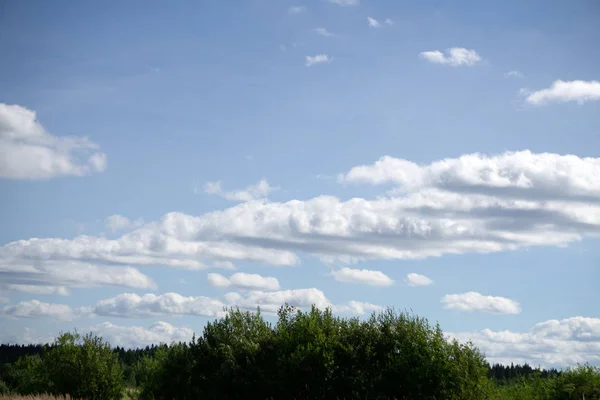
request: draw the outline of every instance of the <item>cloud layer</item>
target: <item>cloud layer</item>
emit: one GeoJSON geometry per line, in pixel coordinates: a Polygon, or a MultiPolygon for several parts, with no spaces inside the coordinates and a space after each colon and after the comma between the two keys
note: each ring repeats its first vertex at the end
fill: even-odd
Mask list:
{"type": "Polygon", "coordinates": [[[445,309],[470,312],[482,312],[496,314],[517,314],[521,312],[521,308],[518,302],[509,298],[493,296],[486,296],[476,292],[466,292],[468,293],[456,294],[450,294],[443,297],[441,301],[445,309]]]}
{"type": "Polygon", "coordinates": [[[97,172],[102,172],[106,167],[106,155],[98,150],[98,146],[87,138],[74,136],[64,137],[53,136],[37,121],[35,112],[19,105],[11,105],[0,103],[0,178],[17,179],[47,179],[62,176],[82,176],[97,172]]]}
{"type": "Polygon", "coordinates": [[[528,363],[533,366],[554,367],[561,368],[565,366],[588,362],[594,364],[600,364],[600,318],[588,318],[579,316],[560,320],[550,320],[536,324],[529,332],[523,333],[508,331],[494,331],[487,329],[473,333],[451,333],[447,336],[463,341],[472,340],[485,354],[489,362],[506,364],[515,363],[528,363]]]}
{"type": "Polygon", "coordinates": [[[535,246],[561,246],[600,233],[600,158],[581,158],[576,156],[520,151],[490,156],[471,154],[420,165],[407,160],[386,156],[369,165],[356,166],[339,177],[340,183],[386,185],[387,195],[372,199],[354,198],[346,201],[330,196],[284,202],[248,201],[226,209],[195,216],[174,212],[114,239],[90,236],[79,236],[72,239],[53,238],[20,240],[0,247],[0,273],[3,284],[72,287],[96,285],[114,285],[138,288],[150,288],[155,284],[136,268],[148,266],[194,269],[225,266],[241,261],[284,266],[300,264],[301,256],[310,255],[327,262],[351,262],[365,260],[419,259],[447,254],[484,253],[513,250],[535,246]]]}

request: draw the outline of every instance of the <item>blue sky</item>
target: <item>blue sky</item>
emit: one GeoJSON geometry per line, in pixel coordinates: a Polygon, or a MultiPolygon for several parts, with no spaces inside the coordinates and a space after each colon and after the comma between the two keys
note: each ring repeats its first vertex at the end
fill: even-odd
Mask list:
{"type": "Polygon", "coordinates": [[[115,343],[134,346],[156,341],[185,339],[215,316],[222,305],[275,307],[281,301],[332,305],[342,316],[365,315],[380,305],[415,310],[460,339],[471,338],[494,360],[562,366],[585,361],[600,363],[599,265],[600,197],[600,101],[598,3],[591,1],[419,2],[338,0],[288,1],[246,0],[237,2],[137,1],[103,3],[60,1],[3,2],[0,19],[0,177],[0,282],[2,341],[40,341],[66,329],[95,330],[115,343]],[[432,280],[416,279],[411,286],[406,281],[412,272],[432,280]]]}

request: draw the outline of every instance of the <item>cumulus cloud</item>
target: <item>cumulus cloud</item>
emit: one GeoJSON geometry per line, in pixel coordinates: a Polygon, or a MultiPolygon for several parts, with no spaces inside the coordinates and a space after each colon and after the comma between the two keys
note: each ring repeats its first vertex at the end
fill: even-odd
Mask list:
{"type": "Polygon", "coordinates": [[[426,276],[420,274],[414,273],[409,273],[406,278],[405,281],[409,286],[424,286],[431,285],[434,283],[431,279],[426,276]]]}
{"type": "Polygon", "coordinates": [[[121,215],[116,214],[110,216],[105,219],[105,225],[107,229],[114,233],[120,231],[134,229],[140,227],[144,223],[142,219],[132,220],[128,218],[121,215]]]}
{"type": "Polygon", "coordinates": [[[317,34],[321,36],[328,37],[334,36],[334,34],[330,32],[325,28],[315,28],[313,31],[317,34]]]}
{"type": "Polygon", "coordinates": [[[101,316],[134,317],[170,316],[181,315],[190,315],[212,317],[218,317],[223,315],[223,310],[225,306],[221,301],[202,296],[185,296],[175,293],[168,293],[161,295],[150,294],[140,295],[132,293],[124,293],[115,297],[102,300],[95,306],[94,313],[101,316]]]}
{"type": "Polygon", "coordinates": [[[28,301],[22,301],[14,305],[9,305],[2,308],[2,315],[18,318],[40,319],[49,318],[64,321],[71,321],[74,316],[86,315],[90,314],[91,309],[87,308],[79,308],[73,309],[69,306],[64,304],[58,304],[41,302],[37,300],[32,300],[28,301]]]}
{"type": "Polygon", "coordinates": [[[192,329],[185,327],[178,327],[165,322],[159,321],[148,328],[137,326],[121,326],[108,322],[92,326],[89,330],[98,335],[109,342],[114,346],[119,346],[127,348],[141,348],[149,345],[162,343],[169,344],[175,342],[190,342],[194,333],[192,329]]]}
{"type": "Polygon", "coordinates": [[[455,47],[446,50],[446,54],[438,50],[420,52],[421,57],[432,63],[443,64],[454,66],[472,66],[481,61],[481,57],[474,49],[459,48],[455,47]]]}
{"type": "Polygon", "coordinates": [[[258,274],[252,274],[239,272],[234,274],[227,278],[222,275],[215,273],[209,273],[208,278],[209,284],[214,287],[225,288],[233,287],[234,288],[246,290],[278,290],[280,287],[278,280],[273,277],[264,277],[258,274]]]}
{"type": "Polygon", "coordinates": [[[360,4],[360,0],[328,0],[330,3],[335,4],[342,6],[357,6],[360,4]]]}
{"type": "Polygon", "coordinates": [[[331,58],[326,54],[318,54],[320,55],[310,56],[306,56],[305,61],[305,65],[308,67],[318,64],[327,63],[331,63],[333,59],[331,58]]]}
{"type": "Polygon", "coordinates": [[[230,292],[218,299],[201,296],[185,296],[175,293],[167,293],[160,295],[150,294],[140,295],[132,293],[124,293],[115,297],[102,300],[93,308],[93,313],[100,316],[123,317],[129,318],[140,317],[180,316],[185,315],[212,317],[219,317],[224,316],[227,308],[232,307],[254,311],[259,307],[264,313],[276,313],[279,308],[286,303],[292,306],[302,309],[307,309],[314,305],[318,308],[323,309],[331,307],[334,312],[363,314],[372,310],[379,310],[381,307],[368,303],[357,301],[352,301],[342,304],[333,304],[324,294],[321,290],[314,288],[285,290],[271,291],[254,290],[241,293],[235,292],[230,292]]]}
{"type": "Polygon", "coordinates": [[[533,105],[540,106],[554,103],[575,102],[582,104],[587,102],[600,100],[600,81],[585,81],[581,80],[567,81],[558,80],[553,82],[550,88],[540,90],[529,93],[526,98],[526,102],[533,105]]]}
{"type": "Polygon", "coordinates": [[[60,176],[82,176],[97,172],[102,172],[106,167],[106,155],[98,150],[98,146],[85,137],[66,136],[60,137],[51,135],[37,120],[35,112],[19,105],[11,105],[0,103],[0,178],[17,179],[47,179],[60,176]]]}
{"type": "Polygon", "coordinates": [[[475,311],[496,314],[518,314],[522,311],[519,303],[514,300],[504,297],[486,296],[476,292],[466,292],[468,293],[456,294],[450,294],[443,297],[441,301],[445,309],[471,312],[475,311]]]}
{"type": "Polygon", "coordinates": [[[288,9],[288,13],[291,14],[300,14],[305,12],[306,11],[306,7],[302,6],[290,6],[288,9]]]}
{"type": "Polygon", "coordinates": [[[578,316],[560,320],[550,320],[536,324],[530,331],[522,333],[507,330],[503,331],[494,331],[487,329],[477,332],[468,332],[448,333],[449,337],[464,341],[472,340],[485,354],[489,362],[508,364],[512,362],[517,363],[527,363],[536,366],[561,368],[565,366],[587,363],[600,364],[600,318],[589,318],[578,316]]]}
{"type": "Polygon", "coordinates": [[[247,202],[266,198],[270,192],[278,188],[270,186],[267,181],[263,179],[255,185],[248,186],[246,189],[227,192],[222,189],[220,181],[206,183],[204,187],[204,192],[208,194],[219,196],[232,201],[247,202]]]}
{"type": "Polygon", "coordinates": [[[332,274],[337,281],[348,283],[356,283],[377,286],[389,286],[394,284],[394,280],[389,277],[380,271],[364,269],[353,269],[345,267],[332,272],[332,274]]]}
{"type": "Polygon", "coordinates": [[[410,161],[386,156],[372,164],[353,167],[339,177],[341,183],[386,185],[387,194],[373,199],[354,198],[346,201],[325,195],[305,200],[244,202],[228,208],[196,216],[174,212],[114,239],[90,236],[78,236],[73,239],[37,238],[12,242],[0,247],[0,283],[31,284],[68,287],[93,283],[145,287],[151,282],[134,267],[151,266],[194,269],[226,266],[239,261],[285,266],[299,264],[302,255],[311,255],[328,262],[376,260],[419,259],[447,254],[486,253],[515,250],[535,246],[562,246],[600,233],[600,158],[581,158],[576,156],[520,151],[491,156],[471,154],[420,165],[410,161]]]}

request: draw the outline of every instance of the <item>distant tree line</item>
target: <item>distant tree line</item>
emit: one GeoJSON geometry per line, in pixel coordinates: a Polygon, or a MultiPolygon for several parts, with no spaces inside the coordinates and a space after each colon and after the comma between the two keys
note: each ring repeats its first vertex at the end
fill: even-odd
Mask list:
{"type": "Polygon", "coordinates": [[[128,398],[149,399],[355,399],[541,400],[600,399],[600,369],[587,365],[561,371],[536,369],[528,365],[489,365],[483,356],[472,344],[446,340],[440,327],[412,314],[387,310],[365,320],[337,318],[328,310],[322,311],[315,308],[305,312],[283,305],[275,325],[265,321],[261,314],[231,309],[226,317],[208,323],[200,336],[187,343],[153,345],[142,349],[112,348],[100,338],[90,334],[83,336],[76,333],[61,334],[51,345],[0,345],[0,391],[29,395],[41,393],[68,394],[76,398],[99,399],[121,399],[127,393],[128,398]]]}

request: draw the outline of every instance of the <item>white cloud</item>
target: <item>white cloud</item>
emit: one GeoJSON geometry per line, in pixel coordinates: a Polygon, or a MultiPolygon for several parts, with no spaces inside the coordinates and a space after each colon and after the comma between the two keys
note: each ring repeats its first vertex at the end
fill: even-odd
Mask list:
{"type": "Polygon", "coordinates": [[[67,296],[70,294],[69,289],[64,286],[52,286],[40,285],[18,284],[7,284],[2,286],[5,290],[9,291],[29,293],[38,294],[51,295],[55,294],[63,296],[67,296]]]}
{"type": "Polygon", "coordinates": [[[329,37],[334,36],[334,34],[330,32],[325,28],[316,28],[312,30],[320,36],[329,37]]]}
{"type": "Polygon", "coordinates": [[[256,200],[265,199],[271,191],[278,189],[269,185],[267,181],[263,179],[255,185],[248,186],[247,189],[227,192],[222,190],[221,183],[220,181],[206,183],[204,187],[204,192],[208,194],[219,196],[232,201],[247,202],[256,200]]]}
{"type": "Polygon", "coordinates": [[[325,63],[331,63],[333,59],[331,58],[326,54],[318,54],[320,55],[310,56],[306,56],[305,61],[305,65],[308,67],[318,64],[325,63]]]}
{"type": "Polygon", "coordinates": [[[393,25],[394,23],[394,21],[392,19],[388,18],[386,18],[384,22],[385,24],[389,25],[393,25]]]}
{"type": "Polygon", "coordinates": [[[144,223],[142,219],[132,220],[128,218],[121,215],[116,214],[110,216],[106,218],[105,223],[106,228],[112,232],[116,232],[126,230],[134,229],[140,227],[144,223]]]}
{"type": "Polygon", "coordinates": [[[330,306],[335,312],[362,314],[371,310],[381,309],[381,307],[368,303],[353,301],[343,304],[334,304],[326,297],[322,291],[315,288],[269,291],[254,290],[241,293],[233,292],[227,293],[219,299],[202,296],[185,296],[175,293],[166,293],[161,295],[149,294],[141,295],[130,293],[125,293],[112,298],[101,300],[93,309],[93,313],[100,316],[125,317],[125,318],[178,316],[187,315],[213,317],[220,317],[225,315],[225,309],[231,307],[238,307],[242,309],[254,311],[259,305],[262,312],[269,313],[276,313],[279,308],[286,303],[302,309],[307,309],[314,305],[322,310],[330,306]]]}
{"type": "MultiPolygon", "coordinates": [[[[47,239],[42,243],[36,242],[43,239],[32,239],[28,241],[21,241],[12,243],[0,248],[0,275],[2,279],[0,289],[11,291],[41,294],[48,294],[69,295],[69,288],[82,288],[107,285],[143,289],[151,289],[157,287],[153,280],[135,268],[126,266],[104,266],[86,262],[64,259],[70,249],[61,247],[62,240],[56,239],[47,239]],[[48,259],[43,254],[48,251],[56,253],[48,259]]],[[[87,258],[87,254],[91,254],[91,249],[87,249],[80,253],[76,253],[75,257],[87,258]]]]}
{"type": "Polygon", "coordinates": [[[225,209],[195,216],[174,212],[114,239],[90,236],[78,236],[73,239],[37,238],[17,241],[0,246],[0,271],[3,283],[70,287],[74,285],[107,284],[133,287],[148,286],[150,280],[132,267],[155,266],[194,269],[225,266],[241,261],[270,265],[297,265],[303,255],[311,255],[332,263],[338,262],[373,260],[419,259],[447,254],[486,253],[517,250],[534,246],[561,246],[600,234],[600,158],[581,158],[576,156],[520,151],[490,156],[471,154],[420,165],[407,160],[385,157],[370,165],[356,166],[340,176],[341,183],[391,184],[392,192],[372,199],[355,198],[345,201],[325,195],[305,200],[245,202],[225,209]]]}
{"type": "Polygon", "coordinates": [[[162,295],[148,294],[141,296],[137,294],[129,293],[125,293],[115,297],[99,301],[94,309],[94,313],[101,316],[112,316],[133,318],[134,317],[169,316],[182,315],[189,315],[213,317],[217,317],[223,315],[223,309],[226,305],[220,301],[202,296],[195,297],[191,296],[185,296],[175,293],[167,293],[162,295]]]}
{"type": "Polygon", "coordinates": [[[288,8],[288,13],[291,14],[300,14],[305,12],[306,11],[306,7],[302,6],[292,6],[288,8]]]}
{"type": "Polygon", "coordinates": [[[551,103],[561,103],[574,101],[580,104],[591,101],[596,101],[600,100],[600,81],[581,81],[583,80],[567,81],[558,80],[553,82],[552,87],[530,93],[525,100],[530,104],[539,106],[551,103]]]}
{"type": "Polygon", "coordinates": [[[523,78],[523,74],[520,72],[516,70],[512,70],[508,72],[503,75],[507,78],[523,78]]]}
{"type": "Polygon", "coordinates": [[[342,6],[357,6],[360,4],[360,0],[328,0],[329,3],[336,4],[342,6]]]}
{"type": "Polygon", "coordinates": [[[19,105],[11,105],[0,103],[0,178],[17,179],[47,179],[60,176],[82,176],[97,172],[102,172],[106,167],[106,154],[97,151],[98,146],[85,137],[66,136],[60,137],[51,135],[36,119],[35,112],[19,105]]]}
{"type": "Polygon", "coordinates": [[[517,363],[527,363],[536,366],[561,368],[565,366],[587,363],[600,364],[600,318],[588,318],[579,316],[560,320],[551,320],[536,324],[529,332],[522,333],[509,331],[494,331],[487,329],[472,333],[467,332],[449,333],[449,337],[464,341],[472,340],[485,354],[489,362],[508,364],[512,362],[517,363]]]}
{"type": "Polygon", "coordinates": [[[472,66],[481,61],[481,58],[475,50],[463,48],[455,48],[447,49],[446,54],[445,54],[438,50],[421,52],[420,56],[432,63],[445,64],[452,66],[472,66]]]}
{"type": "Polygon", "coordinates": [[[429,278],[423,275],[415,273],[409,273],[406,278],[405,281],[409,286],[423,286],[432,285],[434,282],[429,278]]]}
{"type": "Polygon", "coordinates": [[[475,311],[496,314],[519,314],[521,310],[519,303],[514,300],[505,297],[485,296],[476,292],[466,292],[468,293],[456,294],[450,294],[443,297],[441,301],[445,309],[471,312],[475,311]]]}
{"type": "Polygon", "coordinates": [[[381,23],[375,19],[369,16],[368,15],[367,19],[369,27],[377,28],[381,27],[381,23]]]}
{"type": "Polygon", "coordinates": [[[106,322],[91,327],[89,330],[100,336],[109,342],[114,346],[121,346],[127,348],[139,348],[154,344],[164,343],[169,344],[173,342],[190,342],[194,333],[192,329],[185,327],[177,327],[165,322],[160,321],[147,328],[136,326],[121,326],[106,322]]]}
{"type": "Polygon", "coordinates": [[[337,281],[348,283],[356,283],[377,286],[389,286],[394,284],[394,280],[389,277],[380,271],[363,269],[353,269],[345,267],[332,272],[332,274],[337,281]]]}
{"type": "Polygon", "coordinates": [[[5,306],[2,310],[2,315],[18,318],[40,319],[49,318],[65,321],[70,321],[75,316],[90,314],[90,309],[86,308],[78,308],[74,310],[69,306],[64,304],[57,304],[41,302],[37,300],[31,300],[29,301],[22,301],[14,305],[5,306]]]}
{"type": "Polygon", "coordinates": [[[208,278],[209,284],[214,287],[225,288],[232,287],[245,290],[279,290],[280,286],[278,280],[273,277],[264,277],[258,274],[251,274],[240,272],[232,274],[229,279],[222,275],[214,273],[209,273],[208,278]]]}

